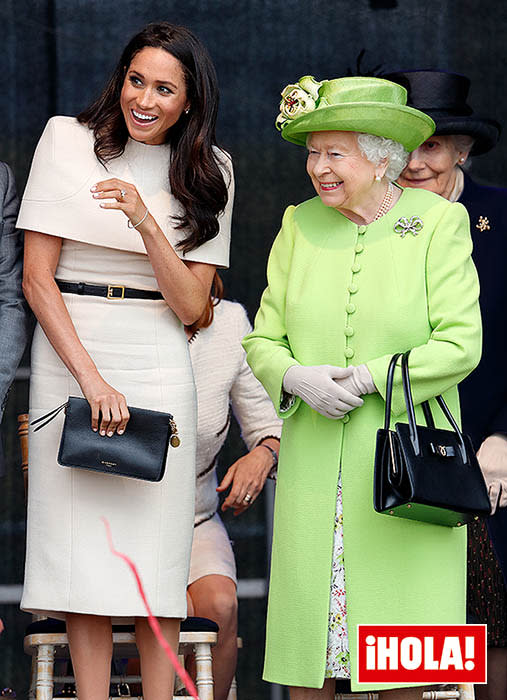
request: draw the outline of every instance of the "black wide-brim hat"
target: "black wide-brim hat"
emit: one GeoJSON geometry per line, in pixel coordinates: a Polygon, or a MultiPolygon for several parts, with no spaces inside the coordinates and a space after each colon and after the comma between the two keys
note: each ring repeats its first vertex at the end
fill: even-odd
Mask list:
{"type": "Polygon", "coordinates": [[[465,134],[474,137],[474,144],[469,155],[475,156],[483,154],[490,150],[497,144],[501,131],[501,126],[496,120],[476,114],[466,102],[470,86],[470,81],[466,76],[442,71],[426,70],[413,70],[415,71],[396,72],[380,76],[383,78],[399,84],[406,88],[408,93],[407,105],[415,108],[429,115],[436,124],[435,135],[452,135],[465,134]]]}

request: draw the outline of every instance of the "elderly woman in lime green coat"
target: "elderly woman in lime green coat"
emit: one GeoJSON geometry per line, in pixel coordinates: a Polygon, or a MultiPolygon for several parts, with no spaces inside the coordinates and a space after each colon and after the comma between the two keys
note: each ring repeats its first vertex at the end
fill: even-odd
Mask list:
{"type": "MultiPolygon", "coordinates": [[[[308,77],[284,90],[280,120],[283,138],[309,148],[307,169],[319,196],[285,210],[281,231],[273,244],[268,265],[268,281],[252,333],[243,340],[250,366],[264,385],[284,422],[277,484],[264,679],[291,686],[291,699],[334,697],[326,660],[335,521],[338,485],[343,512],[342,529],[351,690],[395,689],[395,684],[374,687],[357,683],[357,623],[465,623],[466,531],[377,514],[373,508],[373,466],[376,431],[382,425],[387,368],[393,353],[411,349],[410,368],[416,413],[422,419],[420,403],[442,393],[455,416],[459,416],[457,384],[477,365],[482,348],[477,276],[470,256],[472,247],[466,210],[428,191],[403,190],[392,184],[408,153],[432,133],[434,124],[426,115],[405,107],[406,93],[387,81],[369,78],[346,78],[317,83],[308,77]]],[[[393,418],[406,421],[400,375],[395,379],[393,418]]],[[[381,697],[420,698],[420,690],[381,692],[381,697]]]]}

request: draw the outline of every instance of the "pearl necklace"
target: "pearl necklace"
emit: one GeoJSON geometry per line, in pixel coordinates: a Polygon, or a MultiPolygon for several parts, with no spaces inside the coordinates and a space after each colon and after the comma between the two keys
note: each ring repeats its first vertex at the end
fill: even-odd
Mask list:
{"type": "Polygon", "coordinates": [[[390,181],[389,183],[386,192],[377,212],[373,220],[374,221],[378,220],[388,212],[392,206],[393,200],[394,191],[394,187],[390,181]]]}

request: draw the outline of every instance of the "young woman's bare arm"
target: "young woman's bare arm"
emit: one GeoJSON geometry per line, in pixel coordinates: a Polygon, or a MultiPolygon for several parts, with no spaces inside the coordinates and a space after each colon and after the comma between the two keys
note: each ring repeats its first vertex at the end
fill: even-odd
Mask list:
{"type": "Polygon", "coordinates": [[[160,289],[167,303],[184,325],[191,325],[202,315],[208,299],[216,266],[198,262],[185,262],[181,260],[146,207],[134,185],[115,178],[97,183],[91,195],[98,200],[106,199],[110,201],[99,202],[103,209],[120,209],[133,224],[142,221],[137,229],[144,243],[160,289]]]}
{"type": "Polygon", "coordinates": [[[112,435],[115,430],[120,434],[124,432],[129,416],[125,397],[104,381],[90,356],[80,341],[60,291],[54,279],[62,244],[62,238],[33,231],[26,231],[23,284],[23,290],[26,298],[51,344],[63,362],[78,382],[92,409],[92,429],[99,430],[99,414],[101,414],[100,430],[101,434],[112,435]]]}

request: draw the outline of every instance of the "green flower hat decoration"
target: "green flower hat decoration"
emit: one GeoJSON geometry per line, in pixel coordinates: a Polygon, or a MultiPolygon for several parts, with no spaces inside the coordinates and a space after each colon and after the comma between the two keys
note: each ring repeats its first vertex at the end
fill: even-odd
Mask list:
{"type": "Polygon", "coordinates": [[[383,79],[370,77],[349,77],[330,80],[317,81],[314,76],[302,76],[296,83],[286,86],[281,94],[280,113],[275,122],[276,128],[280,131],[284,139],[299,145],[306,145],[306,139],[309,133],[321,131],[351,131],[367,133],[391,139],[402,144],[407,151],[413,151],[434,133],[435,124],[429,116],[418,110],[406,106],[408,92],[400,85],[383,79]]]}
{"type": "Polygon", "coordinates": [[[323,83],[315,80],[314,76],[304,76],[295,84],[287,85],[281,93],[282,99],[280,103],[280,113],[275,122],[276,128],[281,131],[286,123],[304,114],[312,111],[316,108],[319,97],[319,89],[323,83]]]}

